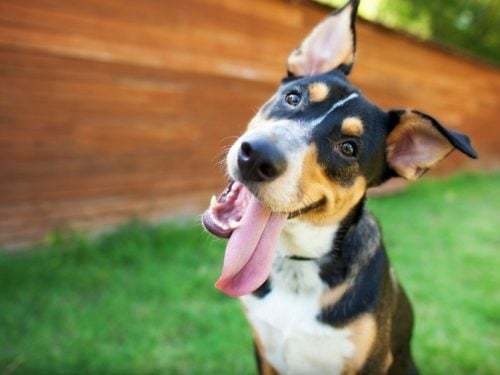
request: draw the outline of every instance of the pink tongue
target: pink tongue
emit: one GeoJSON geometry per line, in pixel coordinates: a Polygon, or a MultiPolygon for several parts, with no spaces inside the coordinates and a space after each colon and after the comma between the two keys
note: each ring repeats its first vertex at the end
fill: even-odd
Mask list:
{"type": "Polygon", "coordinates": [[[243,216],[239,227],[234,230],[227,244],[222,273],[215,286],[228,295],[235,297],[250,293],[254,291],[265,282],[270,275],[278,238],[287,218],[286,214],[273,213],[262,205],[256,198],[252,196],[243,216]]]}

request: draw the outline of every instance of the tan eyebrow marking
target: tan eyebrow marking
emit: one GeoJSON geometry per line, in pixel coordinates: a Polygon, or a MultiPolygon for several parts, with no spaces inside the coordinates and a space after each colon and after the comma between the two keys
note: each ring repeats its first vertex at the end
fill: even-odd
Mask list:
{"type": "Polygon", "coordinates": [[[318,102],[322,101],[326,99],[330,91],[328,85],[322,82],[316,82],[308,85],[309,96],[311,102],[318,102]]]}
{"type": "Polygon", "coordinates": [[[355,117],[348,117],[343,120],[341,127],[341,132],[346,135],[355,136],[360,136],[362,135],[364,131],[364,127],[363,123],[359,118],[355,117]]]}

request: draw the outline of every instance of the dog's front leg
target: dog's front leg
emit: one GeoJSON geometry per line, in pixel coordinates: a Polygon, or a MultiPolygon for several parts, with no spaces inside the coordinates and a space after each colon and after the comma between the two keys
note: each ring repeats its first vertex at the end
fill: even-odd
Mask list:
{"type": "Polygon", "coordinates": [[[254,337],[254,350],[257,368],[260,375],[279,375],[279,374],[271,365],[265,358],[263,351],[262,345],[259,343],[259,339],[255,336],[254,337]]]}

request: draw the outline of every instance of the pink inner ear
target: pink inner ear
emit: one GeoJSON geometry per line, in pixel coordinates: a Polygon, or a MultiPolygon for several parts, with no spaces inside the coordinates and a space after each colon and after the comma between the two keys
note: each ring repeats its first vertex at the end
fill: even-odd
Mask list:
{"type": "Polygon", "coordinates": [[[393,131],[388,138],[387,147],[387,155],[388,161],[392,168],[403,177],[414,180],[442,159],[453,150],[453,147],[447,139],[437,130],[433,126],[429,121],[419,117],[418,122],[411,121],[400,124],[393,131]]]}
{"type": "Polygon", "coordinates": [[[349,65],[353,63],[354,57],[354,43],[351,25],[352,5],[349,5],[338,13],[331,15],[317,26],[302,43],[301,47],[290,55],[288,61],[288,70],[296,76],[310,76],[324,73],[334,69],[343,64],[349,65]]]}

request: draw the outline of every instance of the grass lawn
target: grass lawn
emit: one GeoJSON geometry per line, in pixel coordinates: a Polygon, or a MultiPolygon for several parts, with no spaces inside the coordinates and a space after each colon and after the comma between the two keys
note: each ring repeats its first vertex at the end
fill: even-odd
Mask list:
{"type": "MultiPolygon", "coordinates": [[[[198,224],[190,222],[153,227],[135,222],[94,240],[73,234],[51,236],[43,246],[35,251],[12,255],[0,254],[0,373],[35,373],[58,374],[78,373],[187,374],[255,374],[250,333],[237,301],[222,295],[213,288],[222,260],[224,243],[203,233],[198,224]]],[[[392,261],[413,302],[418,320],[413,344],[415,356],[423,374],[500,374],[500,368],[500,253],[500,174],[486,175],[461,175],[445,181],[426,180],[414,185],[404,194],[371,200],[370,206],[380,219],[392,261]]]]}

